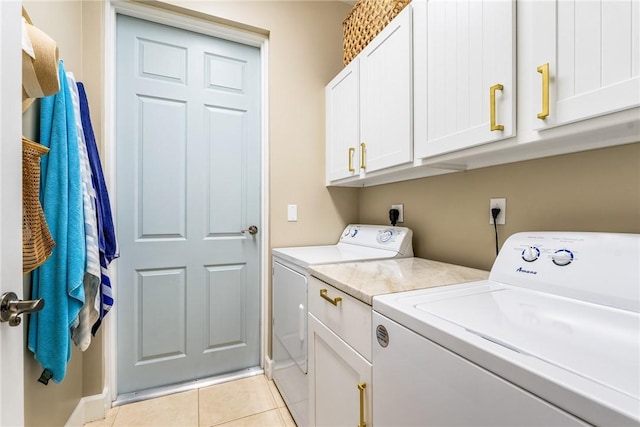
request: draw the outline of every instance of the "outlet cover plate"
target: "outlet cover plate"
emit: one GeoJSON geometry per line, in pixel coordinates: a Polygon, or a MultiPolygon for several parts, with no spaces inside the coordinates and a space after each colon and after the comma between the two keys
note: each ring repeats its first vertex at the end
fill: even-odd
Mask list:
{"type": "Polygon", "coordinates": [[[506,225],[506,198],[490,198],[489,219],[489,224],[493,226],[493,218],[491,214],[491,209],[496,208],[500,208],[501,210],[496,220],[497,225],[506,225]]]}
{"type": "Polygon", "coordinates": [[[403,204],[393,204],[390,209],[397,209],[399,212],[398,223],[403,223],[404,221],[403,204]]]}

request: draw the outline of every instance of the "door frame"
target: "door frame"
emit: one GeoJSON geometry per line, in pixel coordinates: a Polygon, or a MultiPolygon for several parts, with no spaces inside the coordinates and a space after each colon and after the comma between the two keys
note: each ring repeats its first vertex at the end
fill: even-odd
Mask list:
{"type": "MultiPolygon", "coordinates": [[[[268,179],[269,175],[268,150],[269,144],[268,133],[268,67],[269,41],[266,35],[238,28],[217,22],[215,17],[176,7],[176,11],[118,0],[107,0],[104,4],[104,47],[103,90],[104,102],[102,135],[104,154],[105,179],[110,193],[116,195],[116,169],[115,119],[116,91],[115,78],[116,48],[116,15],[121,14],[141,19],[260,48],[261,108],[261,172],[260,231],[262,235],[259,260],[260,266],[260,305],[262,312],[260,318],[260,367],[264,369],[267,362],[268,339],[267,334],[269,306],[268,294],[269,250],[269,208],[268,179]]],[[[109,406],[117,398],[117,310],[112,310],[105,326],[104,350],[105,382],[104,387],[109,406]]],[[[115,303],[118,305],[117,260],[110,267],[115,303]]],[[[111,201],[115,213],[117,200],[113,197],[111,201]]]]}

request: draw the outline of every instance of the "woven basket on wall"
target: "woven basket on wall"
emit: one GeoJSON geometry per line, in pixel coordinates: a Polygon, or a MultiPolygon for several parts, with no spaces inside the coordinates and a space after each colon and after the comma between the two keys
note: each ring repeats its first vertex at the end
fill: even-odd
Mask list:
{"type": "Polygon", "coordinates": [[[22,137],[22,157],[23,167],[22,178],[23,222],[22,226],[23,236],[23,273],[28,273],[43,264],[51,254],[55,243],[50,233],[39,198],[40,176],[40,157],[49,152],[49,148],[22,137]]]}
{"type": "Polygon", "coordinates": [[[345,66],[363,50],[366,45],[396,16],[412,0],[358,0],[346,18],[343,22],[343,60],[345,66]]]}

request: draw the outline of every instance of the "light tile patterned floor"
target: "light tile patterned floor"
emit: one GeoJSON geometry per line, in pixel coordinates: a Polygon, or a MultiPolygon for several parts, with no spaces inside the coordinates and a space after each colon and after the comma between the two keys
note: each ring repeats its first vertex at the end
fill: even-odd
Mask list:
{"type": "Polygon", "coordinates": [[[221,426],[226,427],[254,426],[267,427],[296,427],[278,391],[272,381],[268,381],[264,375],[256,376],[220,384],[198,390],[194,390],[112,408],[105,419],[85,424],[86,427],[132,427],[136,426],[199,427],[221,426]]]}

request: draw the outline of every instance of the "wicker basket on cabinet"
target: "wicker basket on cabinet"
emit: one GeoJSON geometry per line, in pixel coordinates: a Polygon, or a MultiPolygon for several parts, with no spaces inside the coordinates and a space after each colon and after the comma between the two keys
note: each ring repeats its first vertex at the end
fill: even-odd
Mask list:
{"type": "Polygon", "coordinates": [[[366,45],[396,16],[412,0],[358,0],[343,22],[343,60],[345,66],[363,50],[366,45]]]}

